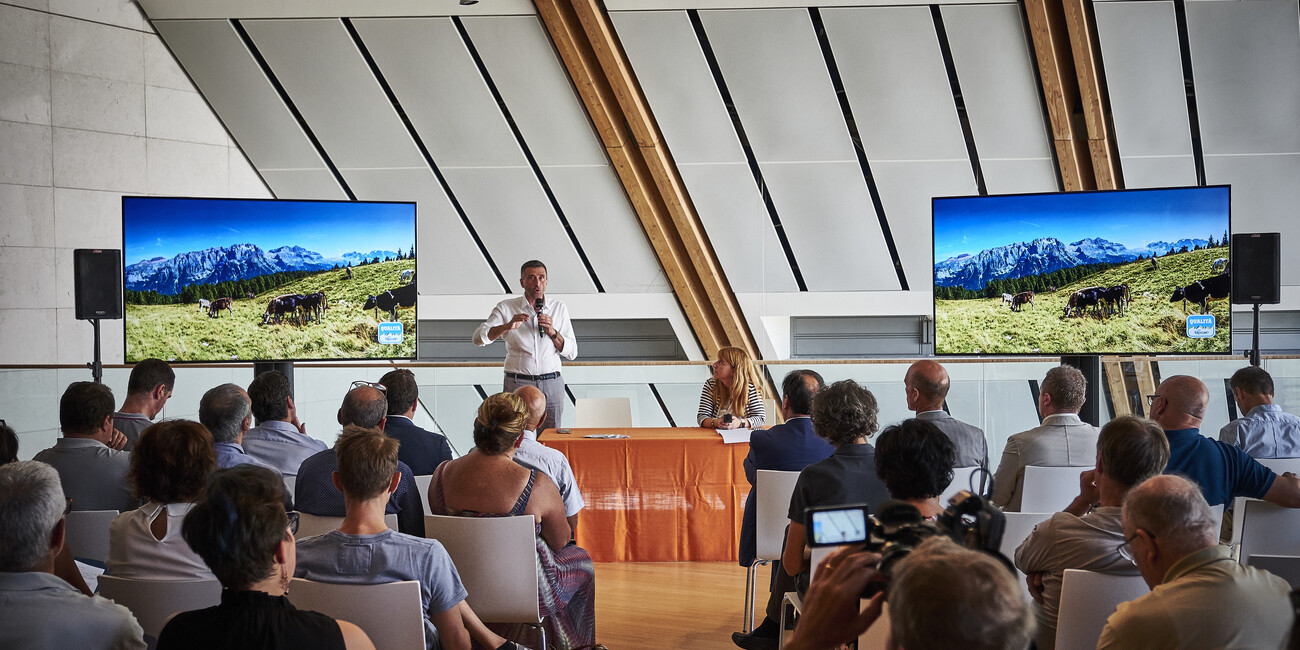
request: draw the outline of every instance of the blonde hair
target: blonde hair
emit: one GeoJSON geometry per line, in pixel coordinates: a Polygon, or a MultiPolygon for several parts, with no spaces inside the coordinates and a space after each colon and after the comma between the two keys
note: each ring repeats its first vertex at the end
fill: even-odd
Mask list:
{"type": "Polygon", "coordinates": [[[716,382],[715,397],[717,404],[721,407],[726,407],[734,414],[747,414],[748,394],[748,387],[752,385],[758,393],[760,400],[765,397],[761,381],[756,367],[743,349],[735,347],[724,347],[718,351],[718,360],[727,362],[733,369],[733,384],[734,390],[727,387],[720,381],[716,382]]]}
{"type": "Polygon", "coordinates": [[[507,452],[521,434],[529,421],[529,412],[526,402],[517,395],[507,392],[490,395],[480,406],[474,423],[473,434],[475,445],[480,451],[488,455],[497,455],[507,452]]]}

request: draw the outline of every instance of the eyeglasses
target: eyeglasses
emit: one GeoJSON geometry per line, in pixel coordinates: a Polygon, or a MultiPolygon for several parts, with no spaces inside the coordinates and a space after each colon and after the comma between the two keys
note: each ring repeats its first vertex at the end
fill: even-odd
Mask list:
{"type": "Polygon", "coordinates": [[[72,511],[73,499],[65,497],[66,503],[65,510],[63,514],[65,517],[72,511]]]}
{"type": "MultiPolygon", "coordinates": [[[[1138,537],[1138,533],[1136,532],[1131,536],[1126,538],[1124,542],[1118,545],[1115,550],[1119,555],[1132,563],[1136,565],[1136,562],[1132,550],[1131,544],[1138,537]]],[[[1156,537],[1148,532],[1148,537],[1153,540],[1156,537]]]]}
{"type": "Polygon", "coordinates": [[[1151,394],[1146,396],[1148,405],[1154,405],[1156,398],[1164,398],[1164,395],[1155,394],[1151,394]]]}
{"type": "Polygon", "coordinates": [[[380,383],[358,380],[351,383],[349,390],[355,389],[361,387],[368,387],[373,388],[381,392],[386,393],[386,387],[380,383]]]}
{"type": "Polygon", "coordinates": [[[288,531],[292,534],[296,534],[299,528],[299,522],[300,520],[299,513],[295,511],[290,511],[286,513],[288,520],[288,531]]]}

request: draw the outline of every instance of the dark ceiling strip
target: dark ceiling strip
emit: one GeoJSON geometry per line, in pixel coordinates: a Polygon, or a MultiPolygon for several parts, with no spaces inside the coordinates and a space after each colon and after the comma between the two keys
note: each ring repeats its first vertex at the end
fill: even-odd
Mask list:
{"type": "Polygon", "coordinates": [[[1205,186],[1207,182],[1206,178],[1198,113],[1187,23],[1185,0],[1175,0],[1174,7],[1183,73],[1188,114],[1189,128],[1198,186],[1205,186]]]}
{"type": "Polygon", "coordinates": [[[1231,384],[1231,378],[1225,378],[1223,379],[1226,396],[1226,405],[1228,416],[1228,421],[1230,422],[1239,418],[1234,393],[1231,384]]]}
{"type": "Polygon", "coordinates": [[[479,395],[482,400],[486,400],[488,398],[488,394],[485,390],[482,385],[476,384],[473,386],[479,395]]]}
{"type": "Polygon", "coordinates": [[[649,386],[668,422],[670,427],[677,427],[677,426],[665,401],[657,389],[654,383],[650,383],[649,386]]]}
{"type": "Polygon", "coordinates": [[[723,102],[727,109],[735,131],[744,152],[756,184],[798,287],[802,293],[808,290],[773,201],[768,190],[753,150],[744,129],[708,37],[697,10],[687,10],[688,15],[723,102]]]}
{"type": "Polygon", "coordinates": [[[1052,161],[1053,170],[1057,185],[1056,191],[1064,191],[1064,180],[1061,169],[1061,161],[1056,147],[1052,145],[1054,140],[1048,104],[1043,79],[1043,75],[1039,69],[1039,62],[1034,53],[1031,35],[1032,29],[1026,3],[1022,1],[1017,3],[1021,19],[1022,26],[1030,51],[1030,58],[1034,66],[1034,84],[1037,91],[1040,105],[1040,111],[1044,118],[1043,123],[1045,139],[1049,145],[1052,161]]]}
{"type": "Polygon", "coordinates": [[[430,152],[412,123],[370,52],[349,18],[343,18],[342,23],[396,112],[410,136],[446,195],[481,254],[506,294],[512,294],[511,287],[478,234],[461,204],[433,158],[430,152]]]}
{"type": "Polygon", "coordinates": [[[904,292],[910,289],[902,263],[869,162],[866,155],[861,135],[843,84],[839,70],[819,9],[811,6],[809,12],[825,63],[828,71],[853,144],[856,156],[870,195],[875,213],[901,288],[904,292]]]}
{"type": "Polygon", "coordinates": [[[988,194],[976,144],[970,124],[953,57],[939,5],[931,5],[930,10],[958,116],[979,195],[984,196],[988,194]]]}
{"type": "Polygon", "coordinates": [[[452,16],[451,19],[477,68],[502,113],[537,180],[544,191],[556,215],[599,293],[604,293],[605,290],[565,214],[563,209],[548,183],[501,94],[471,39],[458,16],[452,16]]]}
{"type": "Polygon", "coordinates": [[[239,20],[232,19],[230,22],[239,37],[265,76],[326,166],[349,200],[357,200],[350,187],[327,153],[279,80],[239,20]]]}
{"type": "Polygon", "coordinates": [[[1036,410],[1039,399],[1040,391],[1039,380],[1033,379],[1028,380],[1031,396],[1036,410]]]}

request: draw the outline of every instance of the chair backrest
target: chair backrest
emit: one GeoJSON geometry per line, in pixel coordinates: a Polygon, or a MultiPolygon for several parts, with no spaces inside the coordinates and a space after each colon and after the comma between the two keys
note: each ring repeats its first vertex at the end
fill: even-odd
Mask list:
{"type": "Polygon", "coordinates": [[[630,398],[626,397],[616,397],[614,398],[578,398],[575,403],[575,428],[629,428],[633,426],[630,398]]]}
{"type": "Polygon", "coordinates": [[[1300,474],[1300,458],[1282,458],[1278,459],[1258,459],[1259,463],[1273,470],[1276,474],[1280,475],[1286,472],[1292,472],[1300,474]]]}
{"type": "Polygon", "coordinates": [[[1044,467],[1043,466],[1025,466],[1022,488],[1021,512],[1044,512],[1051,513],[1062,511],[1079,493],[1079,476],[1090,467],[1044,467]]]}
{"type": "Polygon", "coordinates": [[[286,493],[291,499],[294,498],[296,494],[295,490],[296,484],[296,476],[283,476],[282,479],[286,488],[286,493]]]}
{"type": "Polygon", "coordinates": [[[1247,557],[1246,564],[1255,568],[1267,571],[1287,581],[1293,590],[1300,589],[1300,557],[1279,555],[1256,554],[1247,557]]]}
{"type": "Polygon", "coordinates": [[[873,623],[859,636],[857,650],[884,650],[889,647],[888,641],[890,637],[891,628],[889,617],[889,607],[886,601],[882,606],[880,617],[873,623]]]}
{"type": "Polygon", "coordinates": [[[939,502],[942,507],[947,508],[951,497],[964,490],[969,490],[971,485],[971,475],[979,467],[960,467],[954,468],[953,479],[947,488],[940,493],[939,502]]]}
{"type": "Polygon", "coordinates": [[[792,471],[757,470],[756,484],[754,488],[757,492],[756,503],[756,558],[768,560],[780,559],[782,548],[786,535],[785,531],[789,520],[788,516],[791,497],[800,472],[792,471]]]}
{"type": "MultiPolygon", "coordinates": [[[[299,539],[324,534],[336,529],[342,524],[344,517],[331,517],[314,515],[299,512],[299,527],[295,537],[299,539]]],[[[393,530],[398,530],[397,514],[389,513],[384,516],[386,525],[393,530]]]]}
{"type": "Polygon", "coordinates": [[[1281,555],[1300,556],[1300,509],[1291,509],[1263,501],[1251,499],[1244,502],[1241,509],[1235,512],[1234,518],[1241,518],[1240,558],[1248,558],[1252,555],[1281,555]]]}
{"type": "Polygon", "coordinates": [[[811,557],[810,561],[809,577],[810,583],[817,573],[818,566],[826,556],[842,547],[836,546],[829,546],[827,547],[813,547],[810,552],[811,557]]]}
{"type": "Polygon", "coordinates": [[[418,475],[414,477],[415,482],[424,510],[426,514],[431,511],[428,499],[428,493],[431,482],[432,475],[418,475]]]}
{"type": "Polygon", "coordinates": [[[452,560],[469,595],[467,601],[477,616],[485,622],[539,624],[541,620],[539,605],[535,519],[533,515],[482,518],[426,515],[426,537],[442,543],[452,560]]]}
{"type": "Polygon", "coordinates": [[[217,579],[174,581],[129,579],[104,574],[98,577],[98,594],[127,608],[133,613],[146,635],[156,638],[169,617],[176,613],[202,609],[220,604],[222,587],[217,579]]]}
{"type": "Polygon", "coordinates": [[[367,635],[377,648],[425,648],[424,634],[425,628],[419,581],[405,581],[368,585],[322,583],[294,577],[289,586],[289,599],[299,610],[316,611],[339,620],[344,620],[359,626],[367,635]]]}
{"type": "Polygon", "coordinates": [[[1141,576],[1121,576],[1067,568],[1064,573],[1059,609],[1056,638],[1056,650],[1094,649],[1108,619],[1118,604],[1132,600],[1148,593],[1149,589],[1141,576]]]}
{"type": "MultiPolygon", "coordinates": [[[[1013,561],[1016,548],[1029,536],[1035,526],[1051,517],[1051,513],[1037,513],[1005,512],[1006,526],[999,551],[1009,559],[1013,561]]],[[[1016,575],[1027,600],[1033,598],[1029,593],[1025,574],[1016,569],[1016,575]]]]}
{"type": "Polygon", "coordinates": [[[101,564],[106,561],[109,551],[109,526],[119,513],[115,510],[97,510],[93,511],[72,511],[66,514],[66,542],[75,558],[94,561],[101,564]]]}

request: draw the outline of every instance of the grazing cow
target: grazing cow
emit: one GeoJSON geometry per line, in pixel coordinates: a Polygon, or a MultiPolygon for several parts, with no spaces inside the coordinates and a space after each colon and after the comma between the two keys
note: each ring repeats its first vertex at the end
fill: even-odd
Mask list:
{"type": "Polygon", "coordinates": [[[284,315],[287,314],[293,316],[296,320],[299,301],[299,296],[295,294],[285,294],[272,298],[269,302],[263,318],[263,324],[268,324],[273,316],[277,323],[281,322],[284,315]]]}
{"type": "Polygon", "coordinates": [[[323,319],[324,312],[328,309],[328,305],[325,292],[316,292],[303,296],[298,296],[298,308],[305,314],[309,320],[314,316],[318,322],[323,319]]]}
{"type": "Polygon", "coordinates": [[[1002,304],[1005,306],[1009,306],[1013,304],[1013,295],[1008,293],[1003,293],[1001,297],[1002,299],[1002,304]]]}
{"type": "Polygon", "coordinates": [[[411,307],[415,305],[418,296],[415,284],[410,284],[386,291],[377,296],[369,295],[362,310],[376,309],[375,317],[378,318],[377,311],[382,310],[387,311],[391,320],[397,320],[397,307],[411,307]]]}
{"type": "Polygon", "coordinates": [[[1213,300],[1222,300],[1228,298],[1231,286],[1231,273],[1225,273],[1198,281],[1186,286],[1175,289],[1169,302],[1177,302],[1182,301],[1184,314],[1187,313],[1186,301],[1190,301],[1200,306],[1202,314],[1209,312],[1209,302],[1213,300]]]}
{"type": "Polygon", "coordinates": [[[399,272],[399,278],[400,284],[409,284],[413,277],[414,269],[406,269],[399,272]]]}
{"type": "Polygon", "coordinates": [[[351,267],[347,267],[346,270],[346,279],[352,279],[353,275],[351,267]]]}
{"type": "Polygon", "coordinates": [[[1111,314],[1119,312],[1122,316],[1130,300],[1130,292],[1127,283],[1102,289],[1097,292],[1097,297],[1104,316],[1109,306],[1111,314]]]}
{"type": "Polygon", "coordinates": [[[1014,311],[1021,311],[1024,304],[1028,304],[1036,309],[1034,301],[1034,293],[1031,291],[1017,293],[1013,296],[1011,309],[1014,311]]]}
{"type": "Polygon", "coordinates": [[[1227,271],[1228,258],[1221,257],[1213,260],[1211,268],[1211,272],[1220,272],[1221,267],[1223,271],[1227,271]]]}
{"type": "Polygon", "coordinates": [[[1100,305],[1100,293],[1103,288],[1094,286],[1078,290],[1073,293],[1068,300],[1062,318],[1066,318],[1072,315],[1078,316],[1086,314],[1088,308],[1091,307],[1095,309],[1100,305]]]}
{"type": "Polygon", "coordinates": [[[246,299],[253,300],[256,296],[256,294],[252,292],[247,292],[246,295],[246,299]]]}
{"type": "Polygon", "coordinates": [[[1158,270],[1158,264],[1156,259],[1153,254],[1153,256],[1150,261],[1151,261],[1151,265],[1150,266],[1151,270],[1158,270]]]}
{"type": "Polygon", "coordinates": [[[224,297],[211,301],[209,311],[209,316],[212,318],[219,317],[219,312],[226,309],[233,318],[232,298],[224,297]]]}
{"type": "Polygon", "coordinates": [[[210,311],[211,303],[208,299],[198,299],[198,312],[210,311]]]}

